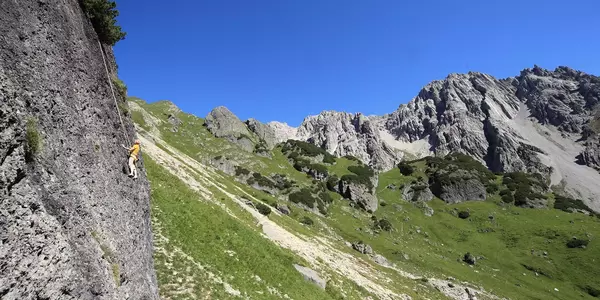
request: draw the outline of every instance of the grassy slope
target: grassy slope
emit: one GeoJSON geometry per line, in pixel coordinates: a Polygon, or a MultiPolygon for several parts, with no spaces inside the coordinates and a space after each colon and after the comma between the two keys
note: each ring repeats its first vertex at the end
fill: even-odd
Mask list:
{"type": "MultiPolygon", "coordinates": [[[[199,201],[200,195],[192,191],[176,177],[146,157],[147,172],[152,185],[152,210],[155,226],[161,226],[154,231],[159,231],[170,240],[170,252],[176,247],[182,250],[209,272],[219,275],[234,288],[253,297],[264,299],[279,299],[280,297],[269,294],[268,287],[273,287],[295,299],[330,299],[326,293],[304,280],[300,274],[292,267],[292,263],[302,263],[296,256],[283,250],[261,236],[257,230],[235,219],[215,205],[205,201],[199,201]],[[255,276],[261,277],[261,281],[254,280],[255,276]]],[[[232,298],[223,287],[208,280],[198,280],[191,287],[198,296],[210,295],[216,299],[232,298]]],[[[156,258],[156,265],[159,283],[171,282],[172,271],[163,262],[167,259],[160,253],[156,258]]],[[[182,259],[174,261],[180,265],[175,269],[180,272],[190,266],[191,262],[182,259]]],[[[169,285],[161,284],[161,291],[164,295],[169,289],[169,285]]],[[[187,295],[182,295],[181,299],[186,299],[187,295]]]]}
{"type": "Polygon", "coordinates": [[[525,209],[512,206],[500,206],[496,195],[486,202],[467,202],[449,206],[438,199],[428,203],[436,212],[433,217],[427,217],[417,208],[401,199],[400,191],[394,191],[384,188],[391,183],[400,184],[412,181],[412,177],[402,176],[397,168],[380,176],[379,196],[387,202],[386,206],[377,211],[376,215],[390,220],[397,230],[391,235],[385,234],[372,239],[376,247],[392,258],[399,257],[393,253],[407,253],[412,259],[404,265],[420,270],[444,274],[479,284],[500,295],[518,299],[554,299],[591,298],[578,286],[600,286],[600,269],[596,267],[600,259],[600,246],[593,240],[586,249],[568,249],[565,243],[574,236],[591,239],[600,234],[600,220],[594,217],[568,213],[553,209],[525,209]],[[457,261],[466,252],[485,257],[473,268],[457,261]],[[470,210],[471,218],[464,220],[456,217],[456,211],[470,210]],[[524,265],[538,272],[528,270],[524,265]],[[548,252],[547,257],[542,254],[548,252]]]}
{"type": "MultiPolygon", "coordinates": [[[[555,210],[535,210],[500,206],[497,197],[485,202],[468,202],[450,206],[436,199],[428,204],[436,211],[433,217],[426,217],[419,208],[401,199],[400,191],[385,188],[392,183],[398,186],[415,178],[402,175],[396,168],[381,175],[379,179],[378,197],[387,203],[374,214],[379,218],[385,217],[393,223],[394,232],[373,235],[370,229],[372,225],[371,215],[350,208],[346,201],[337,197],[326,219],[292,208],[294,219],[299,220],[306,214],[316,221],[314,226],[304,226],[286,217],[274,217],[276,221],[291,230],[307,235],[330,231],[351,242],[361,240],[373,246],[375,251],[382,254],[403,269],[428,276],[450,276],[480,285],[500,296],[516,299],[583,299],[591,297],[581,290],[580,286],[600,287],[600,273],[595,266],[600,258],[600,248],[593,238],[600,233],[600,224],[597,219],[579,214],[571,214],[555,210]],[[568,249],[565,245],[566,241],[573,236],[583,238],[590,234],[592,241],[587,249],[568,249]],[[483,258],[472,268],[458,261],[466,251],[483,258]],[[471,219],[463,220],[455,216],[454,210],[471,210],[471,219]]],[[[184,123],[178,133],[172,133],[166,124],[160,131],[167,142],[200,161],[219,155],[234,158],[250,169],[266,174],[281,173],[305,185],[311,181],[303,174],[294,170],[277,148],[272,160],[239,151],[228,142],[212,137],[202,125],[202,120],[191,115],[179,114],[184,123]]],[[[347,172],[347,166],[355,163],[346,159],[338,159],[336,165],[330,167],[329,171],[340,176],[347,172]]],[[[157,117],[166,119],[165,107],[159,103],[143,106],[157,117]]],[[[268,203],[279,201],[270,196],[249,188],[243,188],[268,203]]],[[[423,176],[421,169],[414,174],[423,176]]],[[[400,283],[404,279],[394,278],[400,283]]]]}
{"type": "MultiPolygon", "coordinates": [[[[370,294],[350,280],[333,273],[328,273],[331,284],[323,291],[306,282],[292,266],[293,263],[307,265],[302,259],[289,252],[278,247],[260,235],[260,229],[251,227],[254,223],[234,204],[227,203],[228,208],[236,213],[238,219],[234,219],[215,205],[198,201],[199,195],[190,190],[184,184],[146,156],[148,175],[151,181],[152,191],[154,231],[163,234],[170,244],[159,243],[158,247],[168,249],[156,252],[155,262],[162,295],[177,299],[188,299],[190,294],[177,295],[176,287],[189,287],[192,295],[210,296],[220,300],[233,297],[224,290],[223,284],[216,284],[204,273],[224,274],[229,284],[256,299],[279,299],[285,294],[294,299],[342,299],[342,294],[348,299],[362,299],[370,294]],[[178,248],[206,268],[183,276],[193,265],[188,258],[182,256],[173,258],[163,252],[176,253],[178,248]],[[276,297],[268,293],[269,288],[277,288],[281,293],[276,297]],[[262,280],[262,288],[253,277],[257,274],[262,280]],[[235,258],[229,257],[225,251],[235,251],[235,258]],[[229,266],[234,259],[240,266],[229,266]],[[189,277],[182,284],[181,277],[189,277]]],[[[244,166],[264,174],[281,173],[303,184],[310,184],[311,180],[291,167],[279,149],[275,149],[272,160],[243,152],[227,142],[213,138],[203,125],[203,120],[180,112],[178,116],[184,123],[176,134],[170,131],[170,125],[165,123],[160,129],[162,138],[172,146],[200,161],[220,155],[245,161],[244,166]],[[255,163],[263,161],[268,163],[255,163]]],[[[315,218],[311,213],[292,208],[292,217],[271,215],[270,219],[291,231],[307,236],[313,236],[324,229],[319,225],[307,226],[297,222],[305,216],[315,218]]],[[[230,180],[221,181],[229,192],[243,196],[245,192],[271,205],[281,201],[268,194],[230,180]]],[[[165,111],[170,107],[166,101],[148,105],[137,99],[138,104],[155,117],[166,121],[165,111]]],[[[134,119],[139,126],[143,124],[142,114],[134,112],[134,119]]],[[[223,202],[228,199],[215,190],[211,190],[223,202]]]]}

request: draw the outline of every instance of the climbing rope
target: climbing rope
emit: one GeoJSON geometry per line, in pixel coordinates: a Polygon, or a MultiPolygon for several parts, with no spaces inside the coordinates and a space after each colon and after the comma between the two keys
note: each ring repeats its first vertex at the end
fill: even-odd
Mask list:
{"type": "Polygon", "coordinates": [[[132,143],[129,139],[129,137],[125,128],[124,123],[122,119],[120,110],[117,101],[116,97],[112,83],[112,81],[107,65],[103,48],[100,41],[98,39],[98,42],[101,52],[105,69],[107,77],[112,94],[115,106],[117,110],[124,136],[126,138],[127,144],[132,143]]]}

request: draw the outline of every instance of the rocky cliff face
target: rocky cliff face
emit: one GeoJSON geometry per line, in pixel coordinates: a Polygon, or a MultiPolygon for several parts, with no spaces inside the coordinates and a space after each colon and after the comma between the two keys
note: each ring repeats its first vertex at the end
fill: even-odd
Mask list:
{"type": "MultiPolygon", "coordinates": [[[[2,1],[0,12],[0,299],[158,299],[152,257],[152,239],[149,212],[149,186],[141,166],[141,179],[133,181],[122,171],[127,156],[120,144],[131,143],[135,133],[128,116],[123,115],[126,131],[122,129],[109,87],[96,34],[76,0],[46,0],[42,1],[2,1]]],[[[111,50],[107,47],[109,63],[113,61],[111,50]]],[[[119,99],[120,105],[126,105],[123,99],[119,99]]]]}
{"type": "Polygon", "coordinates": [[[340,112],[326,111],[316,116],[311,116],[306,118],[298,129],[296,136],[297,139],[308,141],[323,148],[329,152],[337,156],[353,155],[362,161],[380,170],[384,170],[392,168],[400,159],[402,155],[395,152],[393,148],[383,142],[378,129],[374,125],[368,118],[360,114],[353,114],[340,112]]]}

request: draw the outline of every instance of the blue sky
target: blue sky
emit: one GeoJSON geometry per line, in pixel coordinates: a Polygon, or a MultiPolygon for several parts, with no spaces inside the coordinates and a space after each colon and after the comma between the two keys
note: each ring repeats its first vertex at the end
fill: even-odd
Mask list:
{"type": "Polygon", "coordinates": [[[461,0],[452,1],[346,0],[256,0],[170,1],[147,0],[143,1],[117,1],[120,12],[119,23],[129,35],[115,47],[121,77],[129,87],[129,94],[151,102],[168,98],[185,111],[203,117],[213,108],[220,105],[226,106],[242,119],[253,117],[264,122],[278,120],[297,126],[305,116],[327,110],[382,114],[394,111],[400,104],[409,102],[427,82],[445,77],[450,73],[481,71],[501,78],[517,75],[521,69],[536,65],[551,69],[562,64],[600,76],[600,17],[600,0],[544,1],[537,0],[501,1],[461,0]]]}

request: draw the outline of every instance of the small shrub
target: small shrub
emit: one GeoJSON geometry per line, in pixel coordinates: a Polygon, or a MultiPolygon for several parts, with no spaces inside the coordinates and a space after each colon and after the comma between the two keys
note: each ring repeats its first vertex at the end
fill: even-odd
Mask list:
{"type": "Polygon", "coordinates": [[[328,152],[327,155],[324,156],[323,161],[324,163],[333,164],[337,161],[336,160],[334,156],[329,154],[328,152]]]}
{"type": "Polygon", "coordinates": [[[319,211],[322,215],[327,215],[327,209],[323,203],[319,201],[317,206],[319,211]]]}
{"type": "Polygon", "coordinates": [[[314,208],[314,203],[315,205],[316,200],[313,196],[310,190],[306,188],[304,188],[299,191],[293,193],[289,195],[289,200],[294,203],[302,203],[306,205],[310,208],[314,208]]]}
{"type": "Polygon", "coordinates": [[[299,153],[297,152],[291,152],[288,156],[288,158],[293,159],[291,160],[295,160],[299,157],[299,153]]]}
{"type": "Polygon", "coordinates": [[[587,286],[582,289],[587,292],[590,296],[600,298],[600,289],[595,288],[591,286],[587,286]]]}
{"type": "Polygon", "coordinates": [[[470,213],[467,211],[461,211],[458,213],[458,217],[462,219],[466,219],[470,217],[470,213]]]}
{"type": "Polygon", "coordinates": [[[321,148],[317,146],[307,142],[294,140],[289,140],[282,146],[282,152],[286,153],[290,151],[295,150],[300,154],[306,156],[315,157],[319,155],[328,156],[326,155],[331,155],[321,148]]]}
{"type": "Polygon", "coordinates": [[[476,259],[473,255],[468,252],[463,256],[463,261],[468,264],[471,265],[475,265],[476,261],[476,259]]]}
{"type": "Polygon", "coordinates": [[[573,209],[575,209],[589,212],[591,214],[596,214],[595,212],[586,205],[580,200],[562,196],[560,195],[555,195],[554,209],[558,209],[567,212],[572,212],[573,209]]]}
{"type": "Polygon", "coordinates": [[[261,203],[256,203],[255,207],[256,207],[260,214],[267,216],[271,213],[271,208],[268,206],[261,203]]]}
{"type": "Polygon", "coordinates": [[[113,75],[111,79],[112,79],[112,84],[115,90],[116,90],[116,94],[119,95],[124,98],[127,98],[127,87],[125,83],[119,78],[117,76],[113,75]]]}
{"type": "Polygon", "coordinates": [[[28,118],[26,125],[26,138],[27,142],[26,155],[26,160],[29,162],[33,161],[34,157],[40,152],[41,148],[41,137],[39,133],[36,120],[32,118],[28,118]]]}
{"type": "Polygon", "coordinates": [[[269,150],[266,142],[264,139],[260,139],[258,143],[255,145],[253,153],[264,153],[269,152],[269,150]]]}
{"type": "Polygon", "coordinates": [[[346,155],[342,157],[345,158],[349,160],[354,161],[360,162],[360,160],[354,156],[350,155],[346,155]]]}
{"type": "Polygon", "coordinates": [[[371,190],[373,189],[373,184],[370,178],[374,176],[374,170],[368,166],[364,165],[358,166],[348,166],[348,170],[354,174],[347,174],[341,177],[342,181],[365,185],[371,190]]]}
{"type": "Polygon", "coordinates": [[[386,219],[384,218],[377,221],[376,220],[375,227],[385,231],[391,231],[392,229],[392,224],[386,219]]]}
{"type": "Polygon", "coordinates": [[[250,171],[244,168],[239,166],[235,166],[235,172],[236,176],[245,175],[249,175],[250,173],[250,171]]]}
{"type": "Polygon", "coordinates": [[[400,170],[401,174],[405,176],[409,176],[413,174],[414,170],[414,167],[411,165],[404,162],[401,163],[397,165],[400,170]]]}
{"type": "Polygon", "coordinates": [[[490,183],[492,184],[488,184],[486,188],[486,192],[489,194],[493,194],[496,193],[499,189],[499,188],[498,184],[494,183],[490,183]]]}
{"type": "Polygon", "coordinates": [[[118,102],[117,106],[121,114],[125,115],[123,116],[128,116],[129,114],[129,108],[127,103],[123,102],[118,102]]]}
{"type": "Polygon", "coordinates": [[[334,176],[331,176],[327,179],[326,186],[328,190],[335,191],[339,183],[339,179],[336,175],[332,175],[334,176]]]}
{"type": "Polygon", "coordinates": [[[124,39],[126,35],[122,30],[120,26],[116,25],[116,18],[119,14],[118,9],[117,11],[115,1],[103,0],[80,0],[80,4],[91,22],[100,40],[104,43],[114,46],[119,41],[124,39]]]}
{"type": "Polygon", "coordinates": [[[315,223],[314,222],[310,217],[306,216],[305,216],[299,221],[303,224],[311,226],[315,223]]]}
{"type": "Polygon", "coordinates": [[[327,191],[321,191],[323,192],[319,193],[319,197],[322,201],[324,203],[332,203],[333,201],[333,199],[327,191]]]}
{"type": "Polygon", "coordinates": [[[503,190],[503,192],[505,191],[508,193],[501,194],[501,198],[503,202],[508,203],[513,203],[515,199],[514,200],[513,194],[509,191],[511,190],[503,190]]]}
{"type": "Polygon", "coordinates": [[[219,156],[216,156],[212,159],[217,160],[222,160],[220,159],[224,156],[221,155],[217,155],[219,156]]]}
{"type": "Polygon", "coordinates": [[[567,244],[566,244],[568,248],[585,248],[589,244],[589,240],[581,239],[575,239],[568,241],[567,244]]]}

